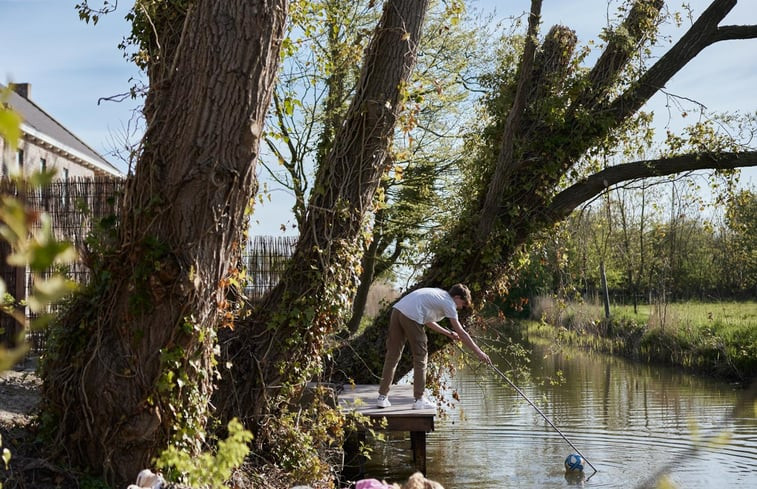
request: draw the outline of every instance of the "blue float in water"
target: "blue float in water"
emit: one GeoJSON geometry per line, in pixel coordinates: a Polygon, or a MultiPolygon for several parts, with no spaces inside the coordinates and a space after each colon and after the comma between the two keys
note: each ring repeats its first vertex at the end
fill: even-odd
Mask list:
{"type": "Polygon", "coordinates": [[[564,465],[567,472],[582,472],[584,469],[584,459],[580,455],[576,454],[570,454],[565,460],[564,465]]]}

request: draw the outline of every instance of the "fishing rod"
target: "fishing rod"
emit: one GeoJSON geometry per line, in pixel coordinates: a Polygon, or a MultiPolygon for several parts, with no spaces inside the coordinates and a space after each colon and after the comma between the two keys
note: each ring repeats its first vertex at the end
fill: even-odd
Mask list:
{"type": "Polygon", "coordinates": [[[591,476],[598,471],[589,461],[578,449],[542,411],[537,405],[532,402],[526,394],[492,363],[487,364],[500,376],[524,399],[541,415],[544,419],[575,451],[594,471],[591,476]]]}

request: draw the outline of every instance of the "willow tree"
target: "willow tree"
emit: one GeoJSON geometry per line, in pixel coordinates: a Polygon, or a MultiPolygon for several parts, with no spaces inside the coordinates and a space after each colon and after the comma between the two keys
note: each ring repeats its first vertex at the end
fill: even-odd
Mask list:
{"type": "Polygon", "coordinates": [[[295,403],[307,383],[322,371],[321,361],[330,336],[343,322],[355,285],[367,215],[373,209],[374,195],[390,161],[387,156],[398,116],[404,102],[404,89],[414,66],[428,0],[388,0],[365,53],[355,93],[325,158],[318,168],[293,256],[278,285],[231,331],[226,331],[222,339],[222,382],[214,402],[223,417],[238,417],[255,432],[255,450],[260,460],[288,460],[302,470],[317,471],[321,468],[311,436],[329,422],[326,410],[305,411],[295,403]]]}
{"type": "MultiPolygon", "coordinates": [[[[422,30],[430,34],[420,37],[418,50],[423,53],[414,72],[401,89],[405,99],[390,146],[388,170],[383,176],[376,198],[375,209],[366,231],[371,237],[365,240],[358,284],[348,328],[353,331],[359,324],[370,287],[375,278],[393,267],[399,259],[410,259],[439,216],[439,187],[459,157],[461,136],[459,130],[463,126],[470,93],[463,85],[468,63],[483,49],[476,39],[480,35],[475,28],[459,21],[463,11],[461,3],[431,0],[422,30]]],[[[301,20],[303,24],[292,23],[289,28],[291,50],[283,65],[267,122],[265,139],[269,152],[261,157],[261,163],[275,182],[294,196],[292,208],[297,228],[302,228],[307,210],[307,197],[314,184],[311,168],[316,168],[325,161],[343,123],[348,106],[355,94],[360,73],[362,52],[369,38],[367,26],[376,24],[376,1],[319,0],[311,3],[314,12],[301,20]]]]}
{"type": "MultiPolygon", "coordinates": [[[[88,289],[74,299],[56,326],[44,364],[43,404],[54,443],[71,464],[99,473],[112,483],[122,487],[170,443],[194,453],[201,448],[213,381],[216,329],[227,310],[226,285],[237,261],[249,203],[256,190],[255,162],[259,149],[262,127],[276,75],[288,6],[287,0],[217,0],[175,1],[139,0],[129,15],[133,28],[130,39],[139,48],[134,58],[146,71],[150,81],[144,109],[146,129],[134,173],[126,183],[120,224],[97,237],[87,257],[94,276],[88,289]]],[[[98,14],[83,3],[82,16],[95,20],[98,14]]]]}
{"type": "MultiPolygon", "coordinates": [[[[533,237],[566,217],[573,209],[620,182],[701,169],[730,169],[757,165],[757,152],[745,150],[701,150],[612,166],[579,178],[572,177],[582,157],[626,129],[646,102],[706,47],[720,41],[757,38],[757,26],[719,26],[720,22],[736,4],[737,0],[715,0],[665,54],[648,66],[634,61],[654,39],[664,4],[663,0],[635,0],[620,24],[606,32],[604,49],[592,68],[579,71],[575,34],[565,26],[554,26],[539,44],[538,29],[542,1],[533,0],[517,73],[513,77],[500,76],[487,98],[487,112],[494,122],[484,130],[483,141],[471,165],[476,168],[468,188],[470,197],[457,225],[438,241],[433,261],[416,285],[445,287],[456,282],[467,282],[480,302],[506,291],[513,258],[533,237]]],[[[373,382],[373,372],[380,372],[386,327],[383,316],[347,347],[341,349],[337,363],[342,372],[358,381],[373,382]]],[[[439,349],[442,344],[430,345],[430,352],[439,349]]],[[[411,368],[407,362],[398,374],[411,368]]]]}
{"type": "Polygon", "coordinates": [[[392,147],[392,167],[382,181],[370,230],[371,236],[363,248],[358,287],[354,296],[348,330],[354,334],[360,327],[371,286],[378,280],[386,279],[402,265],[413,270],[421,267],[429,241],[449,215],[454,214],[455,205],[450,205],[448,186],[453,185],[457,172],[457,164],[462,158],[464,132],[459,128],[468,126],[473,116],[470,90],[464,81],[470,69],[471,60],[479,57],[485,48],[484,35],[473,26],[461,21],[462,12],[454,2],[434,2],[438,8],[430,7],[424,30],[429,33],[423,37],[419,48],[423,54],[407,88],[409,103],[402,115],[392,147]]]}

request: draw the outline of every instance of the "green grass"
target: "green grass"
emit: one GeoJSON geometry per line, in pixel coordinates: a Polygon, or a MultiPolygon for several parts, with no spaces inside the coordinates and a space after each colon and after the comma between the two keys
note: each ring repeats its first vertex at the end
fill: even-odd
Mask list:
{"type": "Polygon", "coordinates": [[[640,305],[635,314],[632,306],[615,306],[611,308],[611,315],[619,319],[629,319],[663,328],[688,329],[713,328],[719,331],[732,329],[757,328],[757,302],[722,302],[708,303],[692,302],[676,303],[665,305],[640,305]]]}
{"type": "Polygon", "coordinates": [[[581,303],[560,303],[547,298],[540,298],[535,310],[545,323],[563,327],[562,340],[597,350],[607,351],[643,360],[671,364],[736,380],[749,381],[757,371],[757,302],[718,302],[708,303],[692,302],[665,304],[640,305],[635,313],[632,306],[613,306],[610,320],[604,319],[604,309],[601,305],[581,303]],[[600,338],[606,341],[596,341],[600,338]]]}

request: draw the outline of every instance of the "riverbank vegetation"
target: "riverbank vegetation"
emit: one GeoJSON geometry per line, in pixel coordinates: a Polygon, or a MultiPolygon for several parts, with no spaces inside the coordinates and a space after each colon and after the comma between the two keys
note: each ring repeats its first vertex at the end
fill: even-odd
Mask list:
{"type": "Polygon", "coordinates": [[[698,176],[687,176],[671,180],[648,181],[646,185],[631,189],[617,189],[571,215],[568,219],[550,230],[523,255],[521,279],[509,295],[530,297],[552,295],[570,301],[580,297],[583,301],[629,306],[636,309],[643,304],[664,304],[691,300],[704,303],[754,299],[757,295],[757,195],[754,189],[743,189],[726,198],[702,202],[698,176]]]}
{"type": "Polygon", "coordinates": [[[689,302],[647,305],[614,307],[610,318],[605,317],[603,305],[594,303],[562,302],[550,297],[538,297],[532,306],[532,316],[540,319],[528,323],[528,331],[554,338],[557,342],[589,348],[647,362],[679,366],[694,371],[748,384],[753,380],[757,371],[757,303],[753,301],[743,302],[715,302],[709,303],[689,302]]]}
{"type": "Polygon", "coordinates": [[[524,310],[530,318],[555,327],[558,340],[646,361],[679,366],[731,380],[749,382],[757,369],[757,263],[757,195],[753,189],[742,189],[726,200],[702,201],[698,177],[689,175],[671,180],[649,181],[637,187],[617,189],[577,211],[522,255],[521,279],[510,295],[509,310],[524,310]]]}

